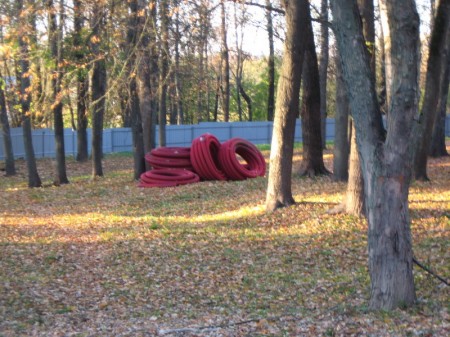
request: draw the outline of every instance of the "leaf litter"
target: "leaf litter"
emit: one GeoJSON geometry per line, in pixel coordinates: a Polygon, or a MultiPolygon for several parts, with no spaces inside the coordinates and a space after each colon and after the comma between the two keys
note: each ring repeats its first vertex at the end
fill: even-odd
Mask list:
{"type": "MultiPolygon", "coordinates": [[[[345,184],[334,182],[330,177],[304,178],[293,175],[293,192],[297,205],[268,214],[264,210],[266,179],[260,178],[238,182],[207,182],[167,189],[138,189],[132,178],[132,156],[112,155],[105,158],[105,178],[94,181],[90,179],[91,164],[68,160],[69,185],[51,188],[52,160],[38,160],[38,167],[47,188],[27,189],[24,162],[18,162],[18,176],[0,178],[2,201],[0,210],[0,336],[335,336],[447,336],[449,329],[449,289],[421,269],[414,269],[418,302],[413,308],[389,312],[373,312],[367,309],[370,285],[367,267],[366,221],[346,214],[330,215],[326,211],[339,203],[345,190],[345,184]]],[[[429,172],[431,183],[413,182],[410,193],[411,224],[415,257],[445,278],[449,278],[450,178],[450,161],[449,157],[430,160],[429,172]]],[[[329,150],[325,154],[326,166],[331,170],[332,160],[329,150]]],[[[301,157],[296,153],[294,169],[301,157]]]]}

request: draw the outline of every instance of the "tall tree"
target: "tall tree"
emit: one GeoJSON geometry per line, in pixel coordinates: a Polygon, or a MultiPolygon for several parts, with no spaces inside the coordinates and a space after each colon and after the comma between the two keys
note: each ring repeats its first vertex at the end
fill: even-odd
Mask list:
{"type": "Polygon", "coordinates": [[[418,142],[415,154],[414,171],[416,180],[429,180],[427,173],[427,159],[430,151],[432,134],[435,121],[437,115],[439,98],[441,97],[440,89],[443,88],[442,82],[449,80],[443,77],[447,63],[447,57],[450,41],[450,0],[440,0],[438,5],[429,47],[429,55],[428,59],[424,99],[421,110],[420,118],[420,122],[417,126],[418,132],[422,136],[418,138],[418,142]]]}
{"type": "Polygon", "coordinates": [[[303,69],[303,90],[301,114],[302,121],[303,155],[299,173],[311,177],[318,175],[329,173],[325,167],[323,159],[323,150],[321,120],[321,98],[318,61],[315,47],[311,16],[309,6],[307,8],[307,19],[305,36],[306,42],[303,69]]]}
{"type": "MultiPolygon", "coordinates": [[[[348,176],[350,145],[348,133],[349,125],[349,108],[348,95],[346,90],[342,72],[341,62],[339,59],[339,53],[336,53],[336,96],[335,127],[335,135],[333,153],[333,179],[336,181],[348,181],[348,176]]],[[[344,208],[339,207],[343,212],[344,208]]]]}
{"type": "Polygon", "coordinates": [[[321,0],[321,7],[320,11],[321,13],[320,38],[321,36],[320,45],[319,70],[320,90],[320,106],[321,124],[321,128],[322,142],[323,148],[326,148],[326,129],[327,107],[327,80],[329,57],[329,34],[328,25],[329,27],[328,18],[328,0],[321,0]]]}
{"type": "Polygon", "coordinates": [[[57,18],[58,9],[56,7],[53,0],[47,0],[46,4],[48,13],[49,41],[51,55],[53,59],[52,82],[52,103],[51,107],[54,123],[56,161],[56,170],[53,182],[56,186],[69,183],[67,176],[65,158],[64,135],[63,110],[62,97],[62,81],[63,77],[62,58],[62,48],[64,17],[64,4],[62,0],[60,1],[59,12],[59,25],[57,18]]]}
{"type": "Polygon", "coordinates": [[[175,55],[174,74],[174,79],[176,103],[176,124],[181,125],[184,121],[184,116],[182,95],[181,93],[182,91],[180,63],[180,45],[181,41],[180,22],[180,7],[180,0],[174,0],[175,12],[175,33],[174,46],[175,55]]]}
{"type": "Polygon", "coordinates": [[[138,24],[137,32],[139,36],[137,44],[137,87],[139,98],[139,105],[142,123],[144,144],[144,149],[145,153],[150,152],[155,146],[155,127],[157,115],[157,104],[155,88],[157,81],[156,79],[158,72],[156,51],[152,45],[155,41],[155,35],[156,3],[152,0],[148,7],[145,0],[138,0],[138,24]]]}
{"type": "Polygon", "coordinates": [[[74,12],[74,37],[73,42],[75,53],[75,57],[77,65],[76,75],[77,91],[76,95],[77,115],[77,151],[76,160],[80,162],[87,161],[88,159],[88,139],[87,135],[88,119],[88,112],[87,103],[88,99],[89,79],[87,75],[86,67],[82,64],[85,62],[85,42],[83,37],[84,17],[84,7],[83,0],[73,0],[74,12]]]}
{"type": "Polygon", "coordinates": [[[1,133],[3,141],[3,148],[5,156],[5,172],[6,176],[11,176],[16,174],[14,156],[11,137],[10,128],[7,111],[7,104],[5,95],[4,90],[5,82],[1,73],[0,74],[0,117],[1,133]]]}
{"type": "Polygon", "coordinates": [[[278,85],[276,107],[274,119],[273,133],[271,145],[270,163],[266,201],[266,210],[271,211],[277,208],[291,205],[295,203],[292,193],[291,185],[292,177],[292,163],[295,128],[295,120],[299,113],[299,94],[306,41],[303,32],[304,27],[308,24],[308,18],[309,4],[307,0],[284,0],[282,3],[285,9],[286,33],[280,79],[278,85]]]}
{"type": "Polygon", "coordinates": [[[159,108],[159,146],[166,146],[166,141],[167,103],[167,92],[169,76],[169,62],[170,58],[169,41],[169,7],[168,0],[160,0],[160,24],[161,28],[160,67],[159,108]]]}
{"type": "Polygon", "coordinates": [[[92,110],[92,177],[103,177],[102,156],[103,158],[103,127],[107,86],[107,78],[105,57],[100,47],[103,42],[106,16],[106,4],[104,0],[94,2],[91,25],[92,32],[91,45],[92,52],[95,59],[93,66],[91,82],[92,110]]]}
{"type": "Polygon", "coordinates": [[[413,0],[402,1],[394,0],[384,3],[385,12],[390,29],[392,73],[391,82],[396,91],[392,91],[387,134],[385,139],[380,109],[377,98],[373,73],[370,67],[370,57],[364,39],[356,1],[340,0],[332,0],[333,21],[335,34],[342,63],[345,82],[348,90],[353,93],[349,97],[350,106],[356,128],[358,145],[364,178],[369,227],[368,237],[369,245],[369,271],[371,279],[371,293],[370,306],[375,309],[391,309],[401,306],[409,306],[415,302],[415,291],[412,269],[413,261],[408,206],[408,193],[411,177],[413,130],[413,119],[417,112],[418,98],[419,60],[419,17],[413,0]]]}
{"type": "Polygon", "coordinates": [[[222,105],[224,116],[224,121],[227,122],[229,121],[230,113],[230,73],[229,50],[227,40],[227,32],[225,1],[221,0],[220,2],[221,12],[221,46],[222,70],[222,105]]]}
{"type": "Polygon", "coordinates": [[[23,131],[24,147],[25,151],[28,175],[28,185],[30,188],[41,187],[42,183],[38,173],[36,162],[34,149],[32,141],[32,136],[30,112],[31,98],[30,85],[30,73],[29,50],[27,33],[28,23],[29,23],[28,18],[29,13],[25,7],[23,0],[17,0],[16,3],[18,22],[17,31],[18,29],[18,41],[20,56],[19,62],[20,66],[18,79],[20,77],[20,98],[22,125],[23,131]]]}
{"type": "MultiPolygon", "coordinates": [[[[274,42],[274,32],[272,15],[272,11],[269,9],[266,10],[267,27],[269,46],[268,69],[268,94],[267,117],[267,121],[273,121],[274,117],[275,97],[275,65],[274,42]]],[[[272,7],[271,0],[266,0],[266,7],[272,7]]]]}
{"type": "MultiPolygon", "coordinates": [[[[351,119],[349,126],[350,138],[349,173],[349,177],[347,186],[346,195],[343,201],[343,208],[346,213],[358,216],[365,216],[364,187],[364,182],[357,145],[355,123],[351,119]]],[[[365,40],[365,44],[370,56],[370,68],[375,79],[375,27],[374,0],[357,0],[359,10],[362,23],[363,35],[365,40]]]]}
{"type": "Polygon", "coordinates": [[[135,47],[139,38],[137,30],[138,24],[138,4],[137,0],[131,0],[128,2],[129,12],[127,32],[127,41],[126,48],[128,59],[126,70],[128,81],[128,93],[127,108],[130,112],[133,144],[133,151],[134,165],[133,176],[135,180],[139,179],[141,175],[146,170],[144,157],[145,155],[143,137],[143,132],[141,116],[139,108],[139,98],[137,90],[137,83],[136,78],[133,74],[134,68],[136,65],[136,60],[135,47]]]}
{"type": "Polygon", "coordinates": [[[443,72],[443,76],[442,85],[440,91],[440,96],[438,106],[437,117],[434,128],[430,153],[431,157],[439,157],[448,155],[446,148],[446,137],[445,133],[446,115],[447,104],[449,88],[450,76],[450,53],[447,48],[447,63],[443,72]]]}

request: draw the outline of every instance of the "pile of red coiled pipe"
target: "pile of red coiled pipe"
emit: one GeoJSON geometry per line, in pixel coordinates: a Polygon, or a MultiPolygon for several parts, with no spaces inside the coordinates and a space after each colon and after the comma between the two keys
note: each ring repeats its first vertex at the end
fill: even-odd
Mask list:
{"type": "Polygon", "coordinates": [[[262,153],[250,142],[241,138],[233,138],[221,144],[215,136],[207,133],[195,138],[192,143],[191,147],[163,147],[155,149],[145,155],[145,159],[154,169],[141,174],[139,187],[169,187],[193,183],[202,180],[243,180],[260,176],[264,176],[266,169],[266,164],[262,153]]]}

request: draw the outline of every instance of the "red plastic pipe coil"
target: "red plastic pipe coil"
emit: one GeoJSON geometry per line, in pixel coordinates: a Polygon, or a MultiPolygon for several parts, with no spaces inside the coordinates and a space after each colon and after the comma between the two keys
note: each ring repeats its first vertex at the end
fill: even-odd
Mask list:
{"type": "Polygon", "coordinates": [[[198,182],[200,179],[198,175],[193,172],[183,169],[155,169],[143,173],[140,177],[141,180],[139,186],[142,187],[166,187],[182,185],[198,182]]]}
{"type": "Polygon", "coordinates": [[[221,145],[219,153],[219,159],[223,170],[230,180],[243,180],[249,178],[253,178],[265,175],[266,165],[263,155],[255,145],[245,139],[239,138],[232,138],[221,145]],[[239,155],[246,163],[241,163],[236,155],[239,155]]]}
{"type": "Polygon", "coordinates": [[[214,135],[206,133],[196,138],[192,141],[191,152],[191,162],[195,172],[204,180],[226,180],[227,178],[221,168],[219,162],[218,155],[221,145],[218,139],[214,135]]]}
{"type": "Polygon", "coordinates": [[[156,169],[169,168],[179,168],[193,170],[190,158],[190,147],[161,147],[152,150],[145,155],[145,159],[152,167],[156,169]]]}

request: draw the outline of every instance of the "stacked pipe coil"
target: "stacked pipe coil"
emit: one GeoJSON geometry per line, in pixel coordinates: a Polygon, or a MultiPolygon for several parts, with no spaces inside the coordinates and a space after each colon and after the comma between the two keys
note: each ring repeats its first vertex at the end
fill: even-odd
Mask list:
{"type": "Polygon", "coordinates": [[[226,180],[227,178],[225,174],[222,170],[218,159],[218,155],[221,145],[218,139],[213,134],[205,134],[194,139],[191,148],[191,162],[195,172],[204,180],[226,180]]]}
{"type": "Polygon", "coordinates": [[[254,178],[260,176],[264,176],[266,169],[266,164],[263,156],[256,146],[244,139],[240,138],[232,138],[221,145],[219,152],[219,159],[221,166],[227,177],[231,180],[243,180],[249,178],[254,178]],[[237,154],[247,163],[243,165],[238,159],[237,154]]]}
{"type": "Polygon", "coordinates": [[[174,168],[191,170],[192,172],[193,169],[190,158],[190,151],[191,151],[189,147],[160,147],[154,149],[150,152],[145,155],[145,159],[153,168],[157,169],[174,168]]]}
{"type": "Polygon", "coordinates": [[[191,147],[162,147],[154,149],[145,155],[145,159],[154,169],[146,172],[141,175],[140,187],[166,187],[182,185],[197,182],[201,179],[204,180],[242,180],[260,176],[264,176],[266,169],[266,164],[263,156],[256,146],[244,139],[240,138],[233,138],[221,144],[214,135],[206,133],[194,139],[191,147]]]}
{"type": "Polygon", "coordinates": [[[198,175],[191,171],[183,169],[177,169],[169,168],[167,169],[156,169],[145,172],[139,177],[141,181],[139,185],[141,187],[169,187],[188,184],[198,182],[200,179],[198,175]]]}

